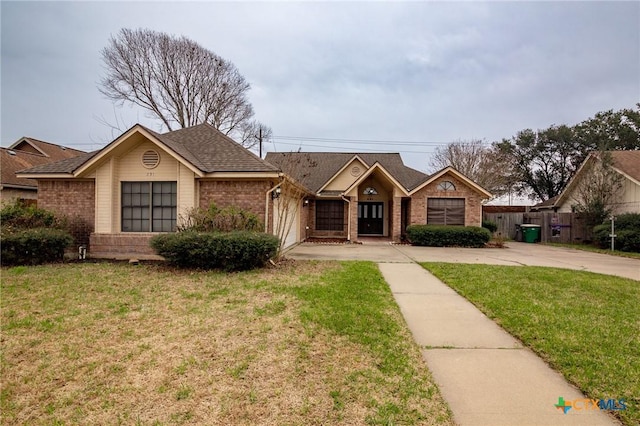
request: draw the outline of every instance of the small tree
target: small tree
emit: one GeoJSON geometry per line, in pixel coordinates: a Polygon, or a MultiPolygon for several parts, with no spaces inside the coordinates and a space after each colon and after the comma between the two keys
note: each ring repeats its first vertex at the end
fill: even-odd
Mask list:
{"type": "Polygon", "coordinates": [[[310,173],[309,170],[317,165],[312,161],[308,155],[293,155],[293,153],[288,153],[283,156],[278,163],[279,167],[287,172],[283,176],[275,193],[279,194],[274,200],[274,233],[280,240],[280,246],[276,257],[280,257],[288,236],[300,211],[304,196],[310,192],[303,184],[310,173]]]}
{"type": "Polygon", "coordinates": [[[610,152],[600,152],[591,156],[593,160],[574,190],[571,197],[574,202],[575,211],[584,215],[586,219],[589,229],[596,225],[600,224],[611,215],[615,213],[616,205],[619,200],[624,178],[613,167],[613,160],[610,152]]]}

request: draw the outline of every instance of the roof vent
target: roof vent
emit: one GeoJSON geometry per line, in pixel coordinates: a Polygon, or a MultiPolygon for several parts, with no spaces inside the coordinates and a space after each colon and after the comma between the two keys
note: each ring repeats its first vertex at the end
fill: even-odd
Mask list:
{"type": "Polygon", "coordinates": [[[142,158],[142,163],[145,168],[152,169],[158,166],[158,165],[160,161],[160,157],[158,153],[156,151],[152,150],[148,150],[143,153],[142,158]]]}
{"type": "Polygon", "coordinates": [[[14,156],[16,155],[15,151],[11,150],[9,150],[7,151],[9,155],[14,155],[14,156]]]}

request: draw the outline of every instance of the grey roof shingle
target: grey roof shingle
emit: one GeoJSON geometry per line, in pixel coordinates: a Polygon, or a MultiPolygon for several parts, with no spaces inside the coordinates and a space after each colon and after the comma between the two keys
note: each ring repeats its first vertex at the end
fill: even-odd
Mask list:
{"type": "Polygon", "coordinates": [[[311,191],[316,193],[341,169],[357,155],[370,167],[378,161],[405,189],[410,190],[427,180],[429,176],[415,169],[405,166],[399,153],[347,153],[325,152],[307,152],[275,153],[269,152],[265,160],[277,166],[307,187],[311,191]]]}
{"type": "MultiPolygon", "coordinates": [[[[279,171],[276,167],[263,160],[208,124],[202,124],[187,128],[160,134],[140,125],[180,157],[204,173],[219,172],[274,172],[279,171]]],[[[73,173],[101,151],[100,150],[68,160],[64,160],[57,162],[24,170],[23,173],[40,174],[73,173]]]]}

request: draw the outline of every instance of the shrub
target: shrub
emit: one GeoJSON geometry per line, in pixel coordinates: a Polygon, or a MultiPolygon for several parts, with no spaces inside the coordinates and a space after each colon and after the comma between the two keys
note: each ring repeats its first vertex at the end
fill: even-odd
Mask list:
{"type": "MultiPolygon", "coordinates": [[[[615,232],[617,236],[615,240],[615,249],[628,252],[640,252],[640,214],[634,213],[619,215],[615,221],[615,232]]],[[[594,227],[594,239],[601,248],[609,248],[611,240],[610,236],[611,230],[611,221],[608,220],[602,224],[594,227]]]]}
{"type": "Polygon", "coordinates": [[[2,265],[33,265],[64,260],[64,249],[73,242],[73,238],[65,231],[57,229],[41,228],[36,228],[2,233],[1,255],[2,265]]]}
{"type": "Polygon", "coordinates": [[[495,222],[486,220],[483,220],[482,223],[482,227],[487,229],[492,233],[496,232],[498,228],[497,224],[495,222]]]}
{"type": "Polygon", "coordinates": [[[212,202],[208,209],[198,208],[191,209],[188,213],[185,219],[185,224],[180,226],[178,231],[215,232],[250,231],[260,231],[263,226],[258,216],[253,213],[232,205],[220,209],[212,202]]]}
{"type": "Polygon", "coordinates": [[[62,221],[56,218],[55,214],[47,210],[41,209],[34,206],[27,206],[17,201],[15,203],[4,205],[0,211],[0,221],[4,232],[10,232],[23,229],[46,228],[59,228],[63,226],[62,221]]]}
{"type": "Polygon", "coordinates": [[[433,225],[412,225],[407,228],[407,234],[408,238],[413,245],[439,247],[451,246],[464,247],[482,247],[491,239],[491,234],[486,228],[477,227],[443,226],[433,225]]]}
{"type": "Polygon", "coordinates": [[[151,239],[150,244],[157,254],[167,259],[170,263],[180,267],[208,269],[222,269],[228,271],[248,270],[264,266],[267,261],[275,255],[279,246],[279,239],[272,235],[245,231],[238,231],[227,233],[191,232],[181,232],[169,234],[160,234],[151,239]]]}

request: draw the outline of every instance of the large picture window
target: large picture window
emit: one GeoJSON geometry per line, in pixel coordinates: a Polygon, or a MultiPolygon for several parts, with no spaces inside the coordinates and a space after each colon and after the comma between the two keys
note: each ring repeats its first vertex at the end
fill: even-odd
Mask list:
{"type": "Polygon", "coordinates": [[[122,182],[122,196],[121,200],[122,212],[122,232],[171,232],[175,230],[176,226],[177,194],[177,182],[122,182]]]}
{"type": "Polygon", "coordinates": [[[461,198],[429,198],[427,204],[427,224],[440,225],[465,225],[465,200],[461,198]]]}
{"type": "Polygon", "coordinates": [[[318,200],[316,203],[316,230],[339,231],[343,231],[344,227],[344,202],[339,200],[318,200]]]}

